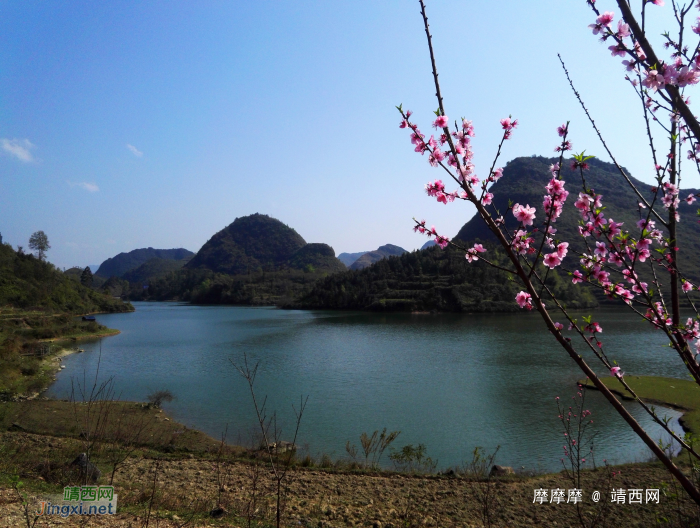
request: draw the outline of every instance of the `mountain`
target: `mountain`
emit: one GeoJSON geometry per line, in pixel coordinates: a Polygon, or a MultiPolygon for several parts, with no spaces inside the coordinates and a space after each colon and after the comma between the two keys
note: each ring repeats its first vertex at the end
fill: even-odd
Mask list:
{"type": "Polygon", "coordinates": [[[345,252],[338,255],[338,259],[342,261],[348,268],[360,257],[370,251],[361,251],[363,252],[349,253],[345,252]]]}
{"type": "Polygon", "coordinates": [[[437,245],[435,241],[433,240],[428,240],[421,248],[422,250],[437,245]]]}
{"type": "Polygon", "coordinates": [[[131,283],[142,283],[154,278],[160,277],[172,271],[181,269],[190,259],[188,258],[177,260],[158,258],[153,258],[148,260],[138,267],[131,270],[122,275],[123,279],[131,283]]]}
{"type": "Polygon", "coordinates": [[[342,271],[346,268],[335,256],[333,249],[325,244],[309,244],[293,229],[276,219],[263,214],[256,214],[237,218],[231,224],[214,235],[184,267],[188,270],[206,270],[229,275],[244,275],[261,271],[270,272],[287,268],[304,269],[309,266],[331,272],[342,271]]]}
{"type": "MultiPolygon", "coordinates": [[[[425,312],[429,311],[452,312],[514,312],[520,310],[514,300],[521,287],[504,273],[480,261],[469,264],[460,251],[450,248],[443,250],[435,246],[427,249],[403,254],[397,258],[383,259],[364,269],[331,275],[318,281],[308,293],[284,305],[289,308],[425,312]]],[[[568,308],[590,308],[598,304],[588,289],[571,283],[567,277],[552,271],[547,278],[547,283],[568,308]]],[[[506,264],[505,254],[493,246],[489,246],[489,256],[495,264],[506,264]]]]}
{"type": "Polygon", "coordinates": [[[293,229],[278,220],[258,213],[252,215],[235,219],[230,225],[218,232],[206,242],[196,255],[185,267],[190,270],[203,269],[232,275],[244,274],[261,269],[270,270],[286,263],[294,253],[306,245],[305,240],[293,229]]]}
{"type": "Polygon", "coordinates": [[[119,300],[82,286],[79,281],[65,274],[48,262],[37,259],[33,255],[15,251],[8,244],[0,244],[0,306],[8,306],[19,309],[77,314],[95,312],[120,312],[133,311],[133,307],[119,300]]]}
{"type": "Polygon", "coordinates": [[[323,243],[307,243],[296,231],[277,220],[261,213],[235,219],[232,224],[214,235],[182,269],[170,272],[149,280],[147,286],[131,283],[129,295],[130,299],[176,300],[210,304],[272,305],[286,303],[307,293],[318,280],[331,274],[347,271],[345,265],[336,258],[333,248],[323,243]]]}
{"type": "Polygon", "coordinates": [[[150,259],[180,260],[191,257],[195,254],[183,248],[173,249],[155,249],[150,247],[148,248],[137,249],[126,253],[121,253],[104,261],[100,266],[95,275],[107,278],[114,276],[121,277],[127,272],[140,266],[150,259]]]}
{"type": "Polygon", "coordinates": [[[407,252],[406,250],[398,246],[390,244],[382,245],[376,250],[368,252],[359,257],[350,267],[351,270],[358,270],[370,266],[376,262],[380,261],[380,260],[394,256],[399,256],[407,252]]]}
{"type": "Polygon", "coordinates": [[[296,251],[288,261],[290,267],[302,270],[313,271],[317,269],[322,270],[326,270],[332,273],[342,271],[346,271],[346,267],[335,255],[333,248],[326,244],[320,243],[309,243],[296,251]]]}
{"type": "MultiPolygon", "coordinates": [[[[504,215],[507,229],[512,230],[518,225],[512,213],[508,212],[508,202],[526,204],[536,208],[537,219],[541,222],[544,217],[542,203],[545,185],[551,180],[549,165],[558,162],[558,158],[531,157],[520,157],[509,162],[504,169],[502,178],[489,189],[494,195],[493,203],[504,215]]],[[[590,169],[584,172],[587,186],[602,196],[605,218],[625,223],[622,228],[638,234],[636,223],[640,217],[636,205],[639,199],[613,164],[591,158],[590,169]]],[[[682,200],[679,209],[681,220],[677,225],[677,236],[681,249],[679,257],[679,267],[685,275],[696,280],[700,277],[700,225],[696,219],[696,208],[682,200]]],[[[573,204],[582,188],[580,175],[570,169],[570,160],[564,163],[563,178],[566,182],[566,188],[570,193],[562,215],[553,226],[557,229],[555,238],[570,243],[570,248],[577,252],[588,252],[578,231],[580,214],[573,204]]],[[[466,242],[481,241],[497,241],[480,217],[475,216],[464,225],[455,238],[466,242]]],[[[652,198],[651,186],[632,177],[631,181],[648,201],[652,198]]],[[[576,263],[569,251],[570,258],[564,260],[564,266],[573,267],[576,263]]],[[[684,199],[689,193],[697,193],[698,189],[684,189],[679,196],[684,199]]],[[[639,273],[644,273],[646,266],[642,266],[639,273]]],[[[656,226],[663,230],[658,221],[656,226]]],[[[592,244],[590,236],[587,241],[592,244]]]]}

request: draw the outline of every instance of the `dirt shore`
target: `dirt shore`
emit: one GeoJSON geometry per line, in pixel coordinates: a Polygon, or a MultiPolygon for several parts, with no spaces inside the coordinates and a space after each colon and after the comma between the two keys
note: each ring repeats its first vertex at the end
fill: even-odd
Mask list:
{"type": "MultiPolygon", "coordinates": [[[[488,527],[487,512],[494,527],[544,527],[579,526],[576,505],[569,503],[533,503],[535,489],[568,489],[574,487],[562,474],[534,476],[510,476],[488,482],[448,475],[423,476],[392,473],[373,474],[296,467],[290,471],[283,526],[332,528],[365,526],[376,528],[421,527],[488,527]]],[[[143,527],[153,497],[149,523],[153,527],[216,526],[245,526],[245,512],[255,494],[257,516],[264,526],[272,526],[275,508],[274,479],[270,467],[233,459],[217,461],[209,455],[182,454],[160,457],[137,457],[117,472],[114,484],[119,500],[118,514],[110,516],[39,517],[36,526],[66,526],[143,527]],[[219,519],[213,519],[209,514],[218,504],[227,512],[219,519]]],[[[697,511],[686,501],[677,504],[673,498],[674,484],[668,473],[659,464],[636,464],[585,472],[582,484],[582,515],[589,521],[603,512],[602,526],[613,526],[617,528],[655,526],[660,517],[672,519],[679,508],[686,512],[697,511]],[[660,489],[660,503],[626,504],[611,503],[610,488],[617,490],[643,489],[660,489]],[[591,498],[595,489],[602,493],[602,500],[595,504],[591,498]]],[[[5,433],[36,452],[38,467],[45,453],[60,451],[73,456],[70,439],[23,433],[5,433]]],[[[27,526],[22,514],[22,504],[15,490],[6,484],[0,486],[0,528],[27,526]]],[[[46,484],[39,471],[22,477],[42,486],[46,484]]],[[[29,504],[36,504],[45,495],[36,490],[28,492],[29,504]]],[[[695,526],[686,518],[682,524],[663,524],[667,526],[695,526]]],[[[100,484],[109,484],[104,476],[100,484]]]]}

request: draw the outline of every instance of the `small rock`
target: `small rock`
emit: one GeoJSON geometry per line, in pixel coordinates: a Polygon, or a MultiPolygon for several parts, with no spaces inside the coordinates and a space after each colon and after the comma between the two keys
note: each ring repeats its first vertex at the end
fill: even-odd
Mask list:
{"type": "Polygon", "coordinates": [[[83,476],[87,476],[88,479],[95,483],[99,480],[102,474],[100,469],[93,463],[88,460],[86,453],[80,453],[76,459],[70,465],[77,465],[80,469],[83,476]]]}
{"type": "Polygon", "coordinates": [[[508,475],[515,474],[515,473],[512,467],[496,465],[491,468],[490,476],[494,476],[498,477],[508,475]]]}
{"type": "Polygon", "coordinates": [[[210,513],[210,517],[217,519],[222,517],[229,513],[228,512],[228,511],[221,507],[220,507],[213,509],[210,513]]]}

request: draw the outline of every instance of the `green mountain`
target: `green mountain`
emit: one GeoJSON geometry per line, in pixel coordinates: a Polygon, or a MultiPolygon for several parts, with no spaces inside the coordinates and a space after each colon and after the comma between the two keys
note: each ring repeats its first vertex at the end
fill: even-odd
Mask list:
{"type": "Polygon", "coordinates": [[[77,314],[95,312],[124,312],[133,310],[132,305],[80,285],[79,282],[66,275],[48,262],[39,260],[32,255],[14,251],[12,247],[6,244],[0,244],[0,307],[11,307],[15,309],[44,311],[77,314]]]}
{"type": "Polygon", "coordinates": [[[178,300],[196,303],[262,305],[284,304],[307,293],[316,281],[330,274],[346,271],[345,265],[336,258],[332,247],[321,243],[308,244],[296,231],[277,220],[266,215],[256,214],[238,218],[226,228],[214,235],[182,269],[149,279],[147,287],[131,284],[130,299],[178,300]]]}
{"type": "MultiPolygon", "coordinates": [[[[531,157],[520,157],[509,162],[504,169],[502,178],[489,189],[494,195],[493,204],[504,216],[508,229],[512,231],[518,224],[512,213],[507,212],[509,199],[512,203],[528,204],[537,209],[537,219],[541,222],[544,216],[542,203],[546,185],[551,179],[549,168],[552,163],[558,162],[558,158],[531,157]]],[[[591,158],[590,169],[584,172],[587,186],[602,196],[605,218],[625,223],[622,228],[638,234],[636,223],[640,218],[636,204],[640,201],[613,164],[591,158]]],[[[553,226],[557,229],[556,238],[570,243],[569,257],[562,262],[565,267],[574,268],[578,264],[571,252],[588,252],[584,240],[596,247],[592,237],[583,240],[578,231],[580,214],[573,204],[583,189],[580,175],[570,169],[570,161],[565,161],[563,175],[569,195],[562,215],[553,226]]],[[[679,267],[688,276],[697,280],[700,276],[700,227],[696,215],[696,206],[689,205],[681,199],[679,210],[682,219],[677,228],[678,244],[681,249],[679,257],[679,267]]],[[[481,241],[497,241],[480,217],[474,217],[464,225],[455,238],[466,242],[481,241]]],[[[652,200],[651,186],[635,179],[630,178],[640,192],[648,200],[652,200]]],[[[684,189],[679,196],[684,199],[689,193],[697,193],[698,189],[684,189]]],[[[644,273],[647,266],[641,266],[640,273],[644,273]]],[[[657,228],[662,228],[657,221],[657,228]]]]}
{"type": "Polygon", "coordinates": [[[271,272],[287,268],[300,269],[310,266],[332,272],[344,270],[344,266],[335,256],[333,249],[325,244],[308,244],[294,229],[271,217],[258,213],[236,219],[229,226],[216,233],[184,267],[188,270],[206,270],[231,275],[246,275],[260,271],[271,272]]]}
{"type": "MultiPolygon", "coordinates": [[[[453,311],[517,311],[517,306],[513,301],[515,293],[522,288],[502,273],[481,262],[469,264],[457,250],[429,247],[420,251],[380,261],[365,269],[333,275],[318,282],[308,294],[288,305],[301,308],[318,308],[423,311],[428,310],[453,311]]],[[[540,157],[522,157],[510,161],[504,169],[503,177],[489,189],[494,195],[494,205],[504,215],[509,231],[517,227],[517,221],[508,210],[510,202],[537,207],[537,218],[541,221],[544,215],[542,203],[546,185],[551,178],[549,166],[559,160],[540,157]]],[[[589,170],[584,173],[587,187],[602,195],[605,218],[624,223],[623,229],[636,230],[638,197],[612,164],[592,159],[589,170]]],[[[580,214],[573,204],[583,187],[579,174],[571,171],[567,160],[563,174],[570,195],[562,215],[554,225],[557,230],[555,238],[570,242],[569,257],[564,260],[564,267],[577,268],[576,252],[589,251],[578,232],[580,214]]],[[[679,264],[685,275],[696,281],[700,278],[700,225],[697,221],[695,208],[682,200],[679,209],[682,218],[678,226],[680,253],[679,264]]],[[[573,285],[564,271],[549,272],[548,284],[569,308],[588,308],[606,300],[602,292],[585,285],[573,285]]],[[[466,223],[454,239],[467,245],[480,240],[488,249],[488,257],[496,263],[505,262],[504,254],[491,233],[480,218],[475,217],[466,223]]],[[[635,187],[650,201],[652,195],[651,186],[632,178],[635,187]]],[[[681,198],[699,191],[687,188],[680,193],[681,198]]],[[[644,277],[644,265],[638,272],[644,277]]],[[[595,245],[591,237],[587,243],[595,245]]]]}
{"type": "MultiPolygon", "coordinates": [[[[435,246],[427,249],[404,254],[400,256],[381,260],[366,268],[332,275],[318,281],[309,293],[285,305],[290,308],[392,311],[499,312],[518,311],[518,307],[514,300],[516,293],[521,289],[517,283],[510,281],[507,275],[479,261],[469,264],[460,252],[450,248],[443,250],[435,246]]],[[[556,273],[550,273],[547,283],[570,308],[586,308],[596,306],[596,302],[589,291],[573,284],[556,273]]],[[[491,247],[488,254],[494,263],[505,263],[505,255],[491,247]]]]}
{"type": "Polygon", "coordinates": [[[138,249],[125,253],[121,253],[104,261],[94,275],[106,278],[114,276],[121,277],[130,270],[137,268],[146,262],[151,259],[180,260],[191,257],[195,254],[183,248],[173,249],[155,249],[151,247],[147,248],[138,249]]]}
{"type": "Polygon", "coordinates": [[[336,257],[333,248],[326,244],[320,243],[310,243],[297,250],[288,261],[289,267],[296,269],[309,271],[324,270],[332,273],[344,271],[348,268],[336,257]]]}
{"type": "Polygon", "coordinates": [[[349,266],[351,270],[358,270],[370,266],[376,262],[380,261],[380,260],[394,256],[399,256],[407,252],[406,250],[398,246],[390,244],[382,245],[376,250],[365,253],[356,260],[349,266]]]}
{"type": "Polygon", "coordinates": [[[180,260],[167,259],[159,258],[153,258],[148,260],[138,267],[131,270],[123,274],[121,278],[131,283],[143,283],[155,278],[163,276],[170,272],[181,269],[191,258],[187,258],[180,260]]]}

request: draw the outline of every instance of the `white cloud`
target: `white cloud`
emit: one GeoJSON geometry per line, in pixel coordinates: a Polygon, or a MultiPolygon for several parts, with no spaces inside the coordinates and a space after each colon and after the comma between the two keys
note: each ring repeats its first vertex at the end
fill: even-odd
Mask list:
{"type": "Polygon", "coordinates": [[[34,159],[30,151],[31,149],[36,148],[28,139],[14,139],[0,138],[0,147],[6,152],[16,157],[20,160],[28,163],[34,161],[34,159]]]}
{"type": "Polygon", "coordinates": [[[86,182],[74,182],[68,181],[67,183],[72,187],[80,187],[90,192],[95,192],[99,191],[99,187],[94,183],[86,182]]]}
{"type": "Polygon", "coordinates": [[[127,144],[126,146],[134,155],[138,157],[142,157],[143,156],[143,152],[139,151],[136,147],[130,144],[127,144]]]}

